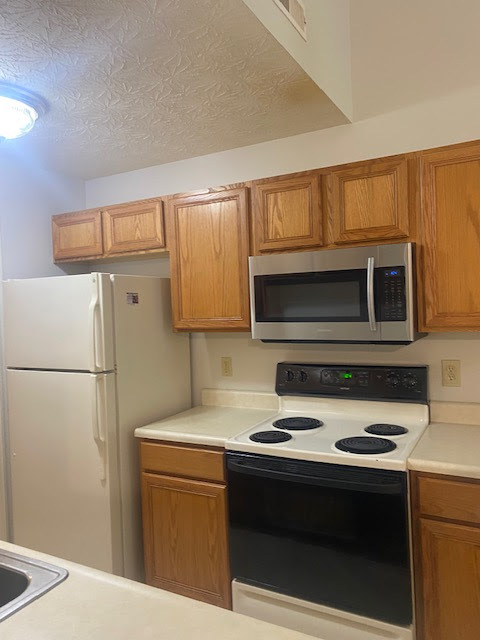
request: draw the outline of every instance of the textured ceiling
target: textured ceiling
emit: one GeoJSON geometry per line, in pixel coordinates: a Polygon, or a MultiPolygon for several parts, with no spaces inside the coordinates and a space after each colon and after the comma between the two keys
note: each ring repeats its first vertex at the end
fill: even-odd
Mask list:
{"type": "Polygon", "coordinates": [[[2,143],[21,152],[27,149],[46,158],[51,166],[68,174],[90,178],[206,154],[345,123],[345,117],[240,0],[0,0],[0,79],[36,91],[49,102],[49,111],[26,138],[2,143]]]}

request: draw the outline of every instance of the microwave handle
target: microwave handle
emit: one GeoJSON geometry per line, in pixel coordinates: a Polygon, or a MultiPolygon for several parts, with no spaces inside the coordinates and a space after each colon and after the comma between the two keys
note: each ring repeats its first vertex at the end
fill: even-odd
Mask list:
{"type": "Polygon", "coordinates": [[[377,330],[377,327],[375,311],[374,279],[375,271],[375,257],[369,257],[367,261],[367,307],[370,330],[373,332],[377,330]]]}

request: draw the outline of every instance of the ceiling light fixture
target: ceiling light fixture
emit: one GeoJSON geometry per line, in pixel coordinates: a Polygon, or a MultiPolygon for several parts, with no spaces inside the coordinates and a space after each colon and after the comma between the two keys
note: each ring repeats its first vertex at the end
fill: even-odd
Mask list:
{"type": "Polygon", "coordinates": [[[32,129],[37,119],[47,111],[47,103],[39,96],[27,90],[6,83],[0,82],[0,139],[13,139],[24,135],[32,129]]]}

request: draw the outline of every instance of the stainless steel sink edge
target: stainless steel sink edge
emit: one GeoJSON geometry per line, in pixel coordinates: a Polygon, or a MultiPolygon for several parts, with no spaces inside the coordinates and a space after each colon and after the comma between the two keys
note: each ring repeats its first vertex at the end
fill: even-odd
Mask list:
{"type": "Polygon", "coordinates": [[[23,593],[0,608],[0,622],[40,597],[65,580],[68,576],[68,571],[60,567],[38,560],[6,551],[0,549],[0,566],[15,572],[23,574],[28,577],[29,584],[23,593]]]}

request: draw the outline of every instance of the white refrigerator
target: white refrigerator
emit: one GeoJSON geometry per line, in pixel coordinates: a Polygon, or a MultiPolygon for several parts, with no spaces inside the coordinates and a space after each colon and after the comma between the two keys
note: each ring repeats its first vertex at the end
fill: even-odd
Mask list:
{"type": "Polygon", "coordinates": [[[170,310],[170,282],[163,278],[92,273],[80,275],[4,281],[5,358],[7,369],[8,426],[10,447],[12,526],[14,543],[140,581],[143,575],[139,467],[134,428],[190,408],[191,402],[189,335],[173,333],[170,310]]]}

